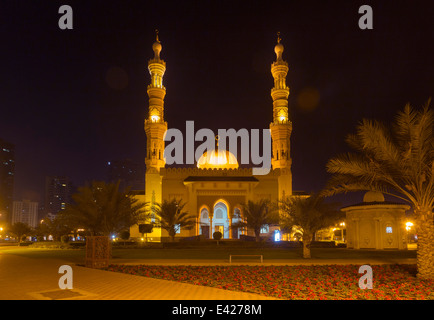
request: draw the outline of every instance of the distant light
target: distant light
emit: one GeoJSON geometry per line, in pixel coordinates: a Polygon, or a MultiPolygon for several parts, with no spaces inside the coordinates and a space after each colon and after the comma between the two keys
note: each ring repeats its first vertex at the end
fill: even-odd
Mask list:
{"type": "Polygon", "coordinates": [[[279,242],[281,239],[281,234],[279,230],[275,230],[274,233],[274,240],[275,242],[279,242]]]}
{"type": "Polygon", "coordinates": [[[111,163],[112,162],[108,161],[108,165],[111,165],[111,163]]]}

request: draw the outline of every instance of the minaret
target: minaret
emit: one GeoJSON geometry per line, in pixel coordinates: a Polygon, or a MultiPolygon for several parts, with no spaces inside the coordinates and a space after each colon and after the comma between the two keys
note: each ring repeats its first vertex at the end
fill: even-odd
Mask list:
{"type": "MultiPolygon", "coordinates": [[[[147,153],[145,162],[146,166],[145,183],[145,202],[149,204],[152,210],[154,210],[154,205],[162,203],[162,177],[160,174],[160,169],[165,167],[164,152],[165,145],[164,136],[167,129],[167,122],[164,121],[164,98],[166,94],[166,90],[163,84],[163,78],[166,68],[166,64],[160,57],[162,46],[158,37],[158,32],[157,30],[156,39],[153,45],[154,57],[148,61],[148,68],[151,78],[151,82],[147,88],[147,93],[149,97],[149,110],[148,115],[144,122],[144,126],[147,138],[147,153]]],[[[161,228],[155,228],[151,235],[156,238],[161,237],[161,228]]]]}
{"type": "Polygon", "coordinates": [[[167,122],[164,121],[164,98],[166,94],[166,90],[163,84],[163,78],[166,68],[166,62],[160,59],[160,54],[162,47],[158,37],[158,31],[156,31],[156,40],[152,46],[154,53],[154,58],[148,61],[148,68],[151,78],[151,83],[147,86],[147,91],[149,98],[149,111],[148,116],[145,120],[144,126],[147,138],[147,143],[146,166],[147,172],[159,172],[160,168],[165,166],[164,156],[163,158],[165,144],[164,141],[164,135],[167,129],[167,122]]]}
{"type": "Polygon", "coordinates": [[[277,45],[275,47],[276,59],[271,66],[271,72],[274,79],[274,86],[271,90],[271,95],[273,102],[273,121],[270,125],[272,144],[272,169],[280,169],[279,186],[279,199],[292,195],[292,180],[291,165],[292,161],[290,155],[290,138],[292,130],[292,123],[289,118],[288,107],[288,97],[290,92],[289,88],[286,84],[286,77],[289,69],[287,62],[283,60],[282,56],[284,48],[281,42],[280,33],[278,33],[277,45]]]}

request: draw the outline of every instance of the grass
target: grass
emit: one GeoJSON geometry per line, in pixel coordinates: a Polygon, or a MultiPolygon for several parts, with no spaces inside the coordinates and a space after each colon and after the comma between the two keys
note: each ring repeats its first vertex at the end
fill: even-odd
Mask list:
{"type": "MultiPolygon", "coordinates": [[[[263,255],[264,261],[276,259],[282,260],[289,259],[302,259],[302,248],[257,248],[251,247],[245,248],[237,246],[233,247],[214,246],[212,247],[184,248],[130,248],[114,247],[112,251],[112,259],[114,263],[118,259],[189,259],[212,260],[228,260],[230,254],[234,255],[239,254],[263,255]]],[[[340,248],[312,248],[312,259],[343,259],[347,260],[356,259],[379,259],[383,260],[416,258],[416,251],[411,250],[407,251],[387,250],[355,250],[340,248]]],[[[85,257],[85,249],[51,249],[24,247],[11,247],[1,249],[10,254],[15,254],[33,258],[42,259],[46,258],[59,259],[75,262],[82,262],[85,257]]]]}

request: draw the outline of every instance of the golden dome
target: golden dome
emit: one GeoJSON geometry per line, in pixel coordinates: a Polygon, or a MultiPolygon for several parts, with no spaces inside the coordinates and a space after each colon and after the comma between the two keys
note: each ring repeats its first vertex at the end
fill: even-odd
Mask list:
{"type": "Polygon", "coordinates": [[[236,158],[232,153],[228,151],[218,150],[213,150],[208,157],[208,152],[205,152],[199,159],[197,163],[197,167],[201,169],[238,169],[238,162],[236,158]]]}
{"type": "Polygon", "coordinates": [[[384,202],[385,200],[384,196],[381,192],[369,191],[366,193],[365,194],[363,200],[363,202],[384,202]]]}

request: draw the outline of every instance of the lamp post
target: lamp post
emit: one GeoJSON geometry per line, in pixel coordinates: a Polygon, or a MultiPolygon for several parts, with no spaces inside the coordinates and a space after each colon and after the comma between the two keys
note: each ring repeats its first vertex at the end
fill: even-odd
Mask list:
{"type": "Polygon", "coordinates": [[[345,222],[341,222],[340,224],[341,228],[341,238],[344,243],[344,237],[343,230],[345,226],[345,222]]]}
{"type": "Polygon", "coordinates": [[[409,245],[410,241],[409,232],[411,228],[413,225],[413,223],[409,221],[407,222],[406,223],[406,228],[405,226],[407,233],[407,242],[409,245]]]}

